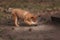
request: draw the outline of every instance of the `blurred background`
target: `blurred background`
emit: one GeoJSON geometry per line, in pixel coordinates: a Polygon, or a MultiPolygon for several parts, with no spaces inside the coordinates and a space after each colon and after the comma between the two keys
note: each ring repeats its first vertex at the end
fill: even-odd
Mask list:
{"type": "Polygon", "coordinates": [[[57,24],[55,24],[55,22],[57,23],[57,21],[60,22],[60,0],[0,0],[0,40],[60,40],[60,23],[57,24]],[[16,27],[13,25],[14,24],[12,20],[12,17],[11,17],[12,15],[7,12],[4,12],[6,9],[8,9],[8,8],[20,8],[24,10],[30,11],[31,13],[38,14],[40,15],[39,22],[41,23],[38,26],[23,26],[23,25],[19,27],[16,27]],[[52,21],[54,21],[54,23],[52,21]],[[54,20],[55,20],[55,21],[54,20]],[[58,24],[59,24],[59,25],[58,24]]]}
{"type": "MultiPolygon", "coordinates": [[[[48,14],[45,13],[46,11],[52,11],[52,10],[55,11],[55,10],[60,9],[59,7],[60,7],[60,0],[0,0],[0,24],[4,24],[1,22],[4,21],[6,23],[6,20],[8,20],[8,21],[11,19],[11,15],[10,14],[6,14],[3,12],[4,11],[4,9],[7,9],[7,8],[11,7],[11,8],[21,8],[25,10],[27,10],[33,13],[38,14],[39,13],[39,16],[40,14],[43,15],[44,14],[45,18],[49,16],[49,17],[52,16],[50,15],[51,13],[48,12],[48,14]],[[44,13],[41,14],[41,11],[44,12],[44,13]],[[51,9],[51,10],[50,9],[51,9]],[[44,11],[45,11],[45,12],[44,11]],[[49,16],[50,15],[50,16],[49,16]]],[[[49,18],[48,18],[49,19],[49,18]]]]}

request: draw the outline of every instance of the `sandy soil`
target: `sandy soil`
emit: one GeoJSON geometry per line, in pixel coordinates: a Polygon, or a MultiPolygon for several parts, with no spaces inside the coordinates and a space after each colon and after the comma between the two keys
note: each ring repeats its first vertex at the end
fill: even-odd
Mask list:
{"type": "Polygon", "coordinates": [[[0,40],[60,40],[60,29],[59,25],[55,24],[40,24],[42,25],[34,26],[23,26],[17,27],[6,25],[0,25],[0,40]]]}

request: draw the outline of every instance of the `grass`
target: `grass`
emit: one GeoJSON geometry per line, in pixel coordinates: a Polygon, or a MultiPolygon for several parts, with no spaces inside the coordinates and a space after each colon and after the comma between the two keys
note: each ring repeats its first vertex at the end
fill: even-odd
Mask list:
{"type": "MultiPolygon", "coordinates": [[[[16,0],[18,1],[14,0],[10,1],[4,0],[6,1],[2,1],[1,5],[0,3],[1,7],[7,8],[7,7],[20,8],[21,8],[25,10],[29,10],[29,11],[37,14],[41,9],[49,8],[53,8],[55,6],[52,6],[40,5],[39,0],[36,1],[36,0],[35,1],[33,0],[31,1],[33,2],[31,2],[27,0],[16,0]]],[[[0,12],[0,23],[2,19],[2,18],[6,20],[8,20],[9,19],[11,15],[6,14],[2,12],[0,12]],[[6,17],[6,15],[7,15],[7,16],[6,17]]],[[[58,3],[58,6],[56,2],[56,7],[60,7],[59,5],[58,3]]]]}

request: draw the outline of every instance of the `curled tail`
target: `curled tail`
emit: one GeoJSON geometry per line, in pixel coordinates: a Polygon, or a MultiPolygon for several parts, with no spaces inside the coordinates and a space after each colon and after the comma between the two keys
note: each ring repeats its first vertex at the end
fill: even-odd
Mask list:
{"type": "Polygon", "coordinates": [[[0,7],[0,12],[4,12],[5,13],[10,14],[13,8],[4,8],[0,7]]]}
{"type": "Polygon", "coordinates": [[[13,8],[8,8],[4,10],[6,11],[4,12],[10,13],[11,13],[11,12],[13,8]]]}

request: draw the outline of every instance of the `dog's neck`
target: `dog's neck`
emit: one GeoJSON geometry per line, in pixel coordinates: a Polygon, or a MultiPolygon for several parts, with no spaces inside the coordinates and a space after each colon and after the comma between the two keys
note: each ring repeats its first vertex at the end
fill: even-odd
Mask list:
{"type": "Polygon", "coordinates": [[[28,12],[26,12],[25,11],[24,16],[28,14],[28,12]]]}

